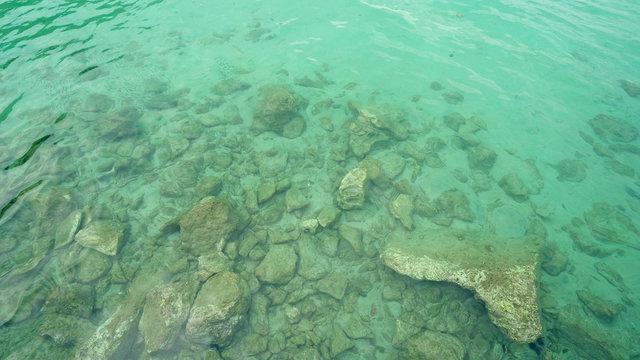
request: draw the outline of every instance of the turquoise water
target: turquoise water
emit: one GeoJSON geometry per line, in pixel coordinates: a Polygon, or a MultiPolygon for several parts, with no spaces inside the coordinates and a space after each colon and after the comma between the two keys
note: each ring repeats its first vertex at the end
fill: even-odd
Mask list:
{"type": "Polygon", "coordinates": [[[473,2],[335,1],[312,4],[277,1],[83,1],[49,2],[31,0],[0,3],[0,283],[0,359],[247,359],[640,359],[640,281],[638,277],[640,242],[640,118],[640,5],[630,0],[572,2],[528,1],[473,2]],[[533,281],[528,288],[506,275],[518,273],[533,281]],[[404,254],[400,263],[390,260],[393,254],[404,254]]]}

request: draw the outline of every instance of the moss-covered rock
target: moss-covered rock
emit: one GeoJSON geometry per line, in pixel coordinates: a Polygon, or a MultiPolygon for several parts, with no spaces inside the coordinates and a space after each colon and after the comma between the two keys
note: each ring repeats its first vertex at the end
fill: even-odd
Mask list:
{"type": "Polygon", "coordinates": [[[266,131],[271,131],[280,135],[284,134],[285,128],[289,123],[295,119],[301,119],[302,115],[298,112],[304,109],[308,105],[308,101],[293,91],[289,85],[274,84],[262,86],[259,90],[259,99],[254,108],[252,129],[259,133],[266,131]]]}
{"type": "Polygon", "coordinates": [[[186,338],[195,343],[207,345],[214,344],[224,346],[230,342],[233,335],[245,317],[249,307],[250,297],[248,285],[239,275],[224,270],[210,278],[201,288],[191,308],[185,331],[186,338]]]}
{"type": "Polygon", "coordinates": [[[631,142],[638,136],[638,129],[627,121],[616,117],[603,114],[599,114],[590,120],[589,119],[589,124],[593,130],[603,141],[622,142],[631,142]]]}
{"type": "Polygon", "coordinates": [[[190,281],[185,281],[164,285],[155,289],[147,295],[145,304],[139,324],[139,329],[145,341],[145,352],[150,353],[162,350],[167,350],[173,345],[181,331],[184,324],[189,314],[189,310],[194,299],[199,285],[195,279],[190,281]]]}
{"type": "Polygon", "coordinates": [[[116,255],[120,247],[121,247],[124,236],[124,230],[123,226],[113,221],[105,220],[98,220],[93,222],[92,222],[86,227],[80,230],[75,236],[75,240],[83,246],[89,248],[96,250],[106,255],[112,256],[116,255]]]}
{"type": "Polygon", "coordinates": [[[640,249],[640,232],[628,217],[611,204],[600,202],[592,204],[592,209],[584,213],[584,218],[592,234],[596,239],[606,243],[625,245],[636,249],[640,249]]]}
{"type": "Polygon", "coordinates": [[[229,203],[218,198],[214,197],[205,197],[200,203],[193,208],[184,216],[180,220],[180,232],[182,245],[186,250],[195,255],[204,255],[222,250],[229,239],[234,233],[239,223],[239,216],[229,203]]]}
{"type": "Polygon", "coordinates": [[[525,343],[533,342],[543,334],[537,299],[538,253],[539,242],[536,238],[528,237],[504,239],[488,233],[447,229],[439,230],[411,232],[401,231],[393,233],[381,256],[382,261],[393,270],[418,280],[449,281],[475,292],[477,297],[484,301],[492,322],[504,330],[509,337],[518,342],[525,343]]]}
{"type": "Polygon", "coordinates": [[[284,284],[290,281],[293,277],[295,273],[298,257],[292,247],[288,245],[283,244],[279,245],[273,245],[269,250],[256,269],[256,275],[260,281],[269,284],[284,284]]]}
{"type": "Polygon", "coordinates": [[[444,333],[426,330],[409,338],[402,346],[403,354],[403,358],[410,359],[437,360],[445,359],[452,360],[463,360],[466,355],[466,349],[463,343],[454,336],[444,333]]]}
{"type": "Polygon", "coordinates": [[[518,202],[523,202],[528,199],[528,195],[527,190],[520,176],[514,173],[510,173],[503,176],[499,181],[499,186],[503,189],[505,193],[518,202]]]}
{"type": "Polygon", "coordinates": [[[403,194],[399,194],[397,198],[389,203],[389,209],[393,217],[400,221],[403,226],[408,230],[412,230],[414,226],[412,217],[414,209],[413,201],[413,197],[409,195],[403,194]]]}
{"type": "Polygon", "coordinates": [[[580,182],[586,178],[586,165],[581,160],[571,159],[564,159],[551,166],[557,171],[557,178],[559,181],[580,182]]]}

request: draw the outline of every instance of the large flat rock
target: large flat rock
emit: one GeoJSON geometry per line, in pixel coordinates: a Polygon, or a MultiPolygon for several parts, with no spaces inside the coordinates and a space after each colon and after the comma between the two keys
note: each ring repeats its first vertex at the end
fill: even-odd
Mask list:
{"type": "Polygon", "coordinates": [[[445,229],[445,230],[398,231],[392,234],[381,256],[383,262],[396,272],[419,280],[446,281],[455,283],[474,292],[486,305],[491,321],[506,332],[509,337],[520,343],[531,343],[543,334],[537,298],[538,249],[540,241],[533,237],[509,238],[500,238],[492,234],[483,232],[445,229]]]}

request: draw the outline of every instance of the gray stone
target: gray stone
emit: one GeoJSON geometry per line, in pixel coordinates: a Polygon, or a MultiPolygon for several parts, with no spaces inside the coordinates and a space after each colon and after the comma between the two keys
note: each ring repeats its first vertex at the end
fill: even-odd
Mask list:
{"type": "Polygon", "coordinates": [[[291,246],[282,244],[283,245],[273,245],[271,247],[262,261],[256,268],[256,275],[261,282],[272,284],[284,284],[288,282],[293,278],[296,269],[296,265],[298,258],[294,250],[291,246]]]}
{"type": "Polygon", "coordinates": [[[106,255],[113,256],[117,254],[124,236],[124,229],[113,221],[99,220],[90,223],[88,226],[80,230],[75,236],[75,240],[83,246],[89,248],[94,249],[106,255]]]}
{"type": "Polygon", "coordinates": [[[488,233],[446,229],[439,230],[411,232],[401,231],[393,233],[381,256],[383,263],[395,271],[419,280],[449,281],[475,292],[477,297],[485,302],[491,321],[504,330],[509,337],[520,343],[531,343],[543,334],[537,299],[537,277],[539,240],[531,237],[504,239],[488,233]]]}
{"type": "Polygon", "coordinates": [[[205,197],[203,200],[180,219],[180,226],[181,242],[183,247],[194,255],[205,255],[214,252],[221,251],[238,226],[239,220],[239,216],[228,203],[215,197],[205,197]]]}
{"type": "Polygon", "coordinates": [[[208,345],[214,344],[222,346],[228,345],[233,335],[245,317],[249,307],[250,297],[248,286],[240,276],[231,272],[223,271],[210,278],[201,288],[191,309],[185,332],[186,338],[190,341],[201,344],[208,345]]]}
{"type": "Polygon", "coordinates": [[[365,169],[361,168],[355,168],[348,173],[342,180],[338,192],[337,200],[339,207],[345,210],[358,209],[364,207],[365,195],[365,188],[367,177],[367,173],[365,169]]]}
{"type": "Polygon", "coordinates": [[[181,332],[184,324],[189,316],[189,311],[199,285],[197,281],[186,281],[164,285],[155,289],[147,295],[145,304],[139,324],[139,329],[145,341],[145,351],[148,353],[169,349],[174,343],[181,332]]]}

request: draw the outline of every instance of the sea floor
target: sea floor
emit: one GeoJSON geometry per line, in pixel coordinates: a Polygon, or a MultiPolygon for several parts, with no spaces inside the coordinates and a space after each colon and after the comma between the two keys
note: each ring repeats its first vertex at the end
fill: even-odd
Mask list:
{"type": "Polygon", "coordinates": [[[145,1],[117,4],[95,2],[48,9],[37,3],[3,7],[0,75],[0,359],[640,359],[640,279],[637,275],[640,252],[640,95],[638,26],[630,14],[639,6],[625,3],[628,13],[594,5],[582,9],[550,4],[484,4],[379,2],[300,4],[280,1],[209,4],[198,1],[145,1]]]}

